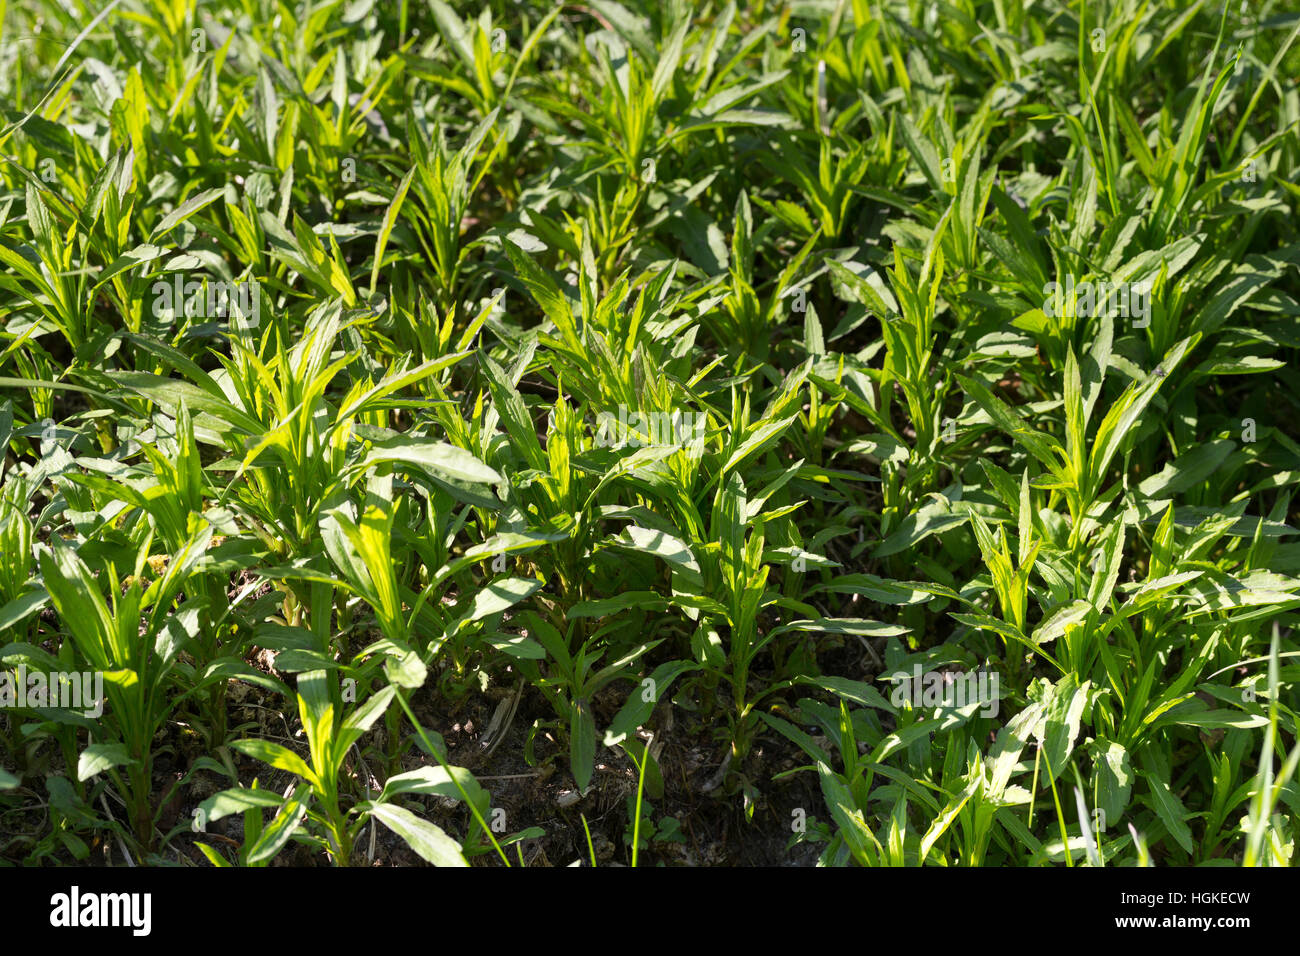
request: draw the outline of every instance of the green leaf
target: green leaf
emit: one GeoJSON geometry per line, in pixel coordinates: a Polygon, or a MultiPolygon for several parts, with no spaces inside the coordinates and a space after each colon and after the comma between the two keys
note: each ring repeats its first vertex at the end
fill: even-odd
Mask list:
{"type": "Polygon", "coordinates": [[[569,610],[568,618],[606,617],[618,611],[633,608],[656,610],[665,610],[669,605],[669,601],[655,591],[628,591],[611,598],[580,602],[576,604],[569,610]]]}
{"type": "Polygon", "coordinates": [[[969,396],[988,414],[998,428],[1021,444],[1033,457],[1050,470],[1055,468],[1057,460],[1053,450],[1061,448],[1058,441],[1050,436],[1036,431],[1029,427],[1012,408],[992,394],[985,384],[974,378],[958,374],[954,376],[969,396]]]}
{"type": "Polygon", "coordinates": [[[588,786],[594,771],[594,760],[596,744],[594,719],[588,706],[583,700],[577,700],[571,706],[570,727],[571,770],[580,791],[588,786]]]}
{"type": "Polygon", "coordinates": [[[1043,780],[1055,780],[1064,773],[1067,761],[1079,736],[1083,712],[1088,700],[1091,684],[1087,680],[1080,686],[1072,674],[1064,677],[1057,683],[1049,686],[1043,698],[1042,720],[1033,732],[1040,741],[1047,765],[1042,768],[1044,774],[1051,774],[1043,780]]]}
{"type": "Polygon", "coordinates": [[[286,799],[277,793],[265,790],[241,787],[221,791],[201,803],[200,807],[209,821],[215,821],[232,814],[241,813],[250,809],[280,807],[286,799]]]}
{"type": "Polygon", "coordinates": [[[340,734],[340,747],[345,749],[367,732],[385,712],[391,703],[396,690],[392,685],[383,688],[368,698],[365,703],[348,716],[343,722],[340,734]]]}
{"type": "Polygon", "coordinates": [[[941,504],[931,501],[914,514],[908,516],[873,552],[873,557],[882,558],[905,551],[931,535],[940,534],[965,524],[969,519],[967,513],[948,510],[951,504],[945,501],[941,504]]]}
{"type": "Polygon", "coordinates": [[[391,804],[377,804],[370,807],[369,814],[402,838],[404,842],[424,860],[436,866],[453,867],[465,867],[469,865],[462,852],[459,844],[444,832],[441,828],[405,809],[391,804]]]}
{"type": "Polygon", "coordinates": [[[370,280],[370,289],[372,296],[377,288],[377,281],[387,243],[392,232],[416,171],[414,165],[405,175],[399,184],[386,212],[377,237],[370,280]]]}
{"type": "Polygon", "coordinates": [[[649,719],[657,703],[664,698],[673,683],[681,674],[700,669],[698,664],[687,661],[671,661],[658,666],[648,678],[649,684],[643,681],[636,684],[605,733],[603,743],[610,747],[618,745],[630,736],[649,719]]]}
{"type": "Polygon", "coordinates": [[[796,420],[797,414],[783,419],[768,421],[761,424],[733,451],[719,473],[720,478],[724,476],[735,468],[742,462],[754,456],[774,443],[779,436],[796,420]]]}
{"type": "Polygon", "coordinates": [[[193,196],[184,202],[170,213],[155,227],[150,236],[151,243],[158,240],[176,226],[190,218],[198,212],[214,202],[224,194],[224,188],[216,187],[204,191],[193,196]]]}
{"type": "Polygon", "coordinates": [[[834,694],[849,702],[882,710],[891,713],[897,713],[897,708],[892,704],[870,684],[846,678],[826,675],[802,676],[797,679],[799,683],[818,687],[834,694]]]}
{"type": "Polygon", "coordinates": [[[41,587],[27,592],[0,607],[0,632],[10,631],[49,603],[50,599],[49,593],[41,587]]]}
{"type": "Polygon", "coordinates": [[[1153,728],[1171,725],[1180,725],[1216,729],[1244,729],[1265,726],[1269,723],[1268,718],[1259,714],[1249,714],[1227,709],[1215,709],[1192,713],[1180,713],[1176,711],[1166,714],[1151,723],[1153,728]]]}
{"type": "Polygon", "coordinates": [[[305,796],[308,791],[306,787],[299,787],[290,799],[283,804],[276,816],[249,850],[247,861],[250,865],[267,863],[275,857],[299,828],[308,811],[305,796]]]}
{"type": "Polygon", "coordinates": [[[582,346],[578,339],[572,309],[568,299],[547,273],[543,271],[531,257],[509,239],[503,239],[502,243],[519,278],[550,320],[554,322],[564,341],[570,348],[581,350],[582,346]]]}
{"type": "MultiPolygon", "coordinates": [[[[543,587],[544,582],[535,578],[510,577],[493,580],[475,593],[469,603],[468,609],[463,612],[462,623],[473,622],[492,615],[499,614],[529,597],[543,587]]],[[[460,604],[456,610],[460,612],[460,604]]]]}
{"type": "Polygon", "coordinates": [[[79,755],[77,772],[79,781],[84,781],[113,767],[131,764],[133,761],[126,746],[120,743],[103,743],[88,745],[79,755]]]}
{"type": "Polygon", "coordinates": [[[1147,375],[1143,381],[1130,386],[1111,407],[1098,429],[1094,438],[1089,467],[1095,487],[1130,430],[1162,384],[1177,367],[1185,355],[1195,344],[1199,336],[1184,338],[1167,352],[1156,369],[1147,375]]]}
{"type": "Polygon", "coordinates": [[[960,793],[954,795],[941,813],[934,819],[921,841],[919,849],[919,862],[923,864],[937,841],[950,827],[957,818],[963,808],[980,790],[984,783],[982,776],[975,776],[960,793]]]}
{"type": "Polygon", "coordinates": [[[1099,739],[1093,745],[1095,790],[1097,794],[1096,805],[1104,812],[1107,823],[1118,821],[1129,800],[1134,778],[1129,752],[1121,744],[1099,739]]]}
{"type": "Polygon", "coordinates": [[[1183,850],[1189,854],[1193,852],[1193,839],[1190,829],[1185,822],[1189,815],[1184,805],[1172,791],[1166,779],[1153,770],[1139,770],[1138,772],[1147,782],[1150,791],[1152,807],[1165,828],[1183,850]]]}
{"type": "Polygon", "coordinates": [[[417,466],[433,474],[456,480],[480,484],[498,484],[504,481],[501,475],[464,449],[442,442],[399,435],[372,441],[370,449],[360,467],[365,468],[384,462],[398,462],[417,466]]]}
{"type": "Polygon", "coordinates": [[[648,529],[635,525],[629,525],[611,543],[621,547],[655,556],[687,571],[699,573],[699,565],[693,552],[687,544],[677,537],[662,531],[648,529]]]}
{"type": "Polygon", "coordinates": [[[311,768],[301,757],[281,745],[265,740],[254,738],[234,741],[230,744],[232,748],[250,757],[282,770],[295,774],[310,782],[317,782],[316,776],[311,768]]]}
{"type": "Polygon", "coordinates": [[[1094,607],[1086,600],[1077,600],[1065,605],[1059,606],[1046,615],[1031,637],[1035,644],[1044,644],[1064,635],[1069,628],[1085,620],[1094,607]]]}
{"type": "Polygon", "coordinates": [[[842,778],[836,774],[823,762],[818,762],[818,771],[822,792],[832,816],[851,851],[860,864],[869,865],[878,861],[883,851],[867,823],[862,810],[858,807],[851,791],[842,778]]]}
{"type": "Polygon", "coordinates": [[[470,796],[471,800],[485,798],[487,794],[470,771],[460,767],[427,766],[389,777],[377,802],[386,803],[403,794],[434,795],[457,800],[462,800],[461,789],[470,796]]]}

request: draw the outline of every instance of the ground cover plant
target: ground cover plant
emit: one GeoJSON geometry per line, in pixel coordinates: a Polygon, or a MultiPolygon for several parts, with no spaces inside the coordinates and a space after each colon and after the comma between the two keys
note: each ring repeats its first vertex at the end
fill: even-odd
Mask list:
{"type": "Polygon", "coordinates": [[[0,860],[18,865],[674,865],[979,866],[1292,865],[1300,820],[1300,549],[1292,499],[1300,474],[1300,89],[1300,12],[1292,2],[813,0],[809,2],[456,0],[31,0],[0,10],[0,860]]]}

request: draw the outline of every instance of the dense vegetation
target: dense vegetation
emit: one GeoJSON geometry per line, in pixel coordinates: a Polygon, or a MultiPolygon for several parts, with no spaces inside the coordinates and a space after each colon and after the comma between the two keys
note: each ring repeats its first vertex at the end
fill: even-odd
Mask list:
{"type": "Polygon", "coordinates": [[[1300,13],[1278,2],[826,0],[804,2],[323,0],[31,0],[1,6],[0,220],[0,859],[16,864],[432,864],[1261,865],[1293,863],[1299,817],[1300,545],[1290,518],[1299,471],[1300,224],[1300,13]]]}

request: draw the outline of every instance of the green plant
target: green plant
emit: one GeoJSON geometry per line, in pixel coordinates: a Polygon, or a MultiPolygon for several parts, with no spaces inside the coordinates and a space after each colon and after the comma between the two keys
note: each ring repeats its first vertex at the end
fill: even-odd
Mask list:
{"type": "Polygon", "coordinates": [[[848,0],[787,5],[637,0],[286,4],[271,0],[30,2],[0,5],[0,756],[1,862],[270,865],[295,840],[299,861],[468,864],[607,863],[620,836],[634,866],[652,846],[660,862],[812,861],[827,865],[1097,866],[1294,864],[1300,546],[1296,537],[1300,152],[1300,27],[1291,4],[848,0]],[[16,693],[18,674],[102,673],[107,700],[100,718],[16,693]],[[997,678],[973,704],[943,694],[997,678]]]}

